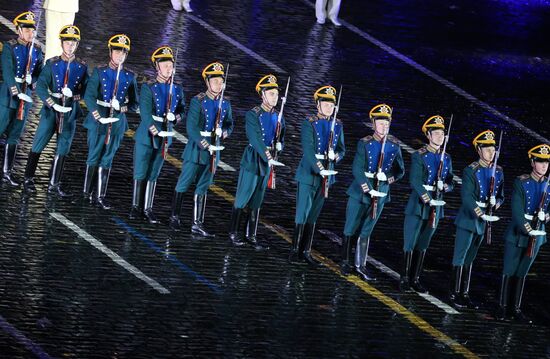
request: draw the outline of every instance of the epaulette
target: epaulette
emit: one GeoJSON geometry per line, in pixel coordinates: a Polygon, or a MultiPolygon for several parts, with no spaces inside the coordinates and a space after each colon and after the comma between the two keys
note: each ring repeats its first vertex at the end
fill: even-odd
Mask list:
{"type": "Polygon", "coordinates": [[[308,119],[307,120],[310,122],[314,122],[318,119],[317,118],[316,116],[310,116],[306,118],[308,119]]]}
{"type": "Polygon", "coordinates": [[[531,178],[531,175],[529,174],[525,174],[518,176],[518,179],[522,181],[524,181],[531,178]]]}
{"type": "Polygon", "coordinates": [[[501,166],[497,165],[496,168],[497,170],[503,172],[503,168],[501,166]]]}
{"type": "Polygon", "coordinates": [[[478,161],[476,161],[472,163],[467,167],[469,167],[474,170],[477,170],[478,167],[479,169],[480,165],[478,161]]]}
{"type": "Polygon", "coordinates": [[[364,142],[367,142],[373,139],[373,136],[369,135],[366,136],[360,139],[364,142]]]}
{"type": "Polygon", "coordinates": [[[420,154],[423,154],[427,152],[428,151],[426,146],[425,146],[421,148],[416,151],[420,154]]]}
{"type": "Polygon", "coordinates": [[[76,57],[75,60],[76,61],[84,65],[87,65],[86,61],[80,58],[76,57]]]}
{"type": "Polygon", "coordinates": [[[206,93],[202,92],[198,94],[194,97],[196,98],[200,101],[202,101],[206,95],[206,93]]]}
{"type": "Polygon", "coordinates": [[[42,48],[40,44],[35,41],[34,47],[37,49],[41,49],[42,48]]]}
{"type": "Polygon", "coordinates": [[[51,58],[46,61],[52,62],[50,63],[56,62],[60,60],[60,56],[55,56],[51,58]]]}
{"type": "Polygon", "coordinates": [[[128,69],[125,65],[122,70],[123,70],[132,74],[132,75],[136,76],[137,72],[133,71],[133,70],[129,68],[128,69]]]}
{"type": "Polygon", "coordinates": [[[18,39],[9,39],[11,40],[7,41],[8,44],[12,46],[16,45],[18,43],[17,40],[18,39]]]}
{"type": "Polygon", "coordinates": [[[156,79],[147,79],[145,82],[147,85],[151,87],[153,85],[157,82],[156,79]]]}
{"type": "Polygon", "coordinates": [[[398,142],[397,138],[392,135],[387,135],[387,139],[390,141],[395,143],[398,144],[398,142]]]}
{"type": "Polygon", "coordinates": [[[254,106],[256,107],[252,108],[252,112],[253,111],[257,114],[259,114],[261,111],[261,107],[259,106],[254,106]]]}

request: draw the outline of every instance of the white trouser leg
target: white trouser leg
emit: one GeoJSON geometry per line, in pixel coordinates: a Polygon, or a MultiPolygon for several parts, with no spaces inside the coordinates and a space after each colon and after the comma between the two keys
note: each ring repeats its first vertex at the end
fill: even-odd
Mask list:
{"type": "Polygon", "coordinates": [[[325,21],[326,17],[326,10],[327,1],[329,0],[316,0],[315,8],[317,20],[321,22],[325,21]]]}

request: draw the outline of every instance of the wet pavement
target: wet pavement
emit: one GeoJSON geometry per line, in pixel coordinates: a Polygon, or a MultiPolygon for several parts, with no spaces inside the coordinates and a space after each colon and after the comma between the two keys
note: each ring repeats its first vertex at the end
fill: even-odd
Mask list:
{"type": "MultiPolygon", "coordinates": [[[[528,171],[526,151],[550,136],[545,120],[550,111],[546,96],[550,75],[550,45],[541,37],[550,22],[550,4],[544,1],[439,2],[430,0],[420,5],[405,1],[344,1],[341,14],[345,27],[315,25],[311,4],[306,0],[216,2],[209,0],[193,1],[193,15],[172,11],[168,1],[133,2],[121,11],[122,1],[82,2],[76,21],[84,36],[78,55],[92,67],[107,63],[106,40],[114,33],[126,32],[133,41],[127,65],[143,78],[154,76],[149,53],[164,43],[180,49],[177,75],[189,98],[203,89],[199,71],[214,59],[232,64],[226,94],[231,100],[238,123],[222,154],[222,160],[238,171],[242,150],[247,144],[244,131],[244,113],[259,102],[253,87],[263,74],[274,73],[282,84],[290,74],[292,82],[285,113],[287,121],[286,148],[280,159],[288,166],[278,172],[277,191],[268,191],[261,213],[260,239],[270,250],[231,247],[226,236],[238,172],[220,169],[207,201],[206,226],[218,235],[215,239],[194,238],[185,231],[174,233],[167,226],[173,189],[179,173],[184,144],[176,140],[159,179],[154,209],[162,224],[155,226],[128,219],[131,197],[133,139],[128,135],[115,158],[107,196],[116,206],[108,212],[49,197],[45,193],[54,147],[46,148],[37,171],[38,194],[27,198],[20,189],[0,187],[0,358],[51,357],[92,358],[252,357],[383,357],[390,358],[453,357],[550,357],[550,254],[547,246],[543,247],[527,280],[523,309],[536,322],[529,326],[493,320],[502,263],[502,236],[511,214],[508,201],[499,212],[502,219],[493,229],[493,245],[483,245],[474,264],[471,297],[482,303],[481,310],[451,314],[414,293],[399,294],[395,277],[374,268],[379,282],[367,285],[354,276],[343,278],[337,270],[345,211],[347,186],[352,182],[351,165],[357,140],[369,133],[367,113],[372,106],[383,101],[395,107],[391,132],[408,146],[418,149],[424,141],[419,129],[426,118],[437,113],[455,118],[449,148],[457,175],[475,158],[470,139],[486,128],[506,131],[500,164],[505,168],[505,192],[509,200],[514,177],[528,171]],[[326,83],[344,86],[341,110],[348,152],[338,167],[340,173],[318,223],[314,248],[325,266],[317,269],[286,263],[293,226],[295,193],[294,171],[300,159],[299,128],[303,117],[313,113],[312,92],[326,83]]],[[[372,237],[370,256],[396,271],[401,267],[403,213],[409,191],[406,179],[392,187],[392,203],[387,205],[372,237]]],[[[447,199],[447,218],[442,221],[426,257],[424,282],[433,296],[446,303],[455,230],[453,221],[460,202],[458,189],[447,199]]],[[[64,181],[76,194],[82,187],[87,146],[81,121],[66,166],[64,181]]],[[[15,172],[21,179],[38,121],[35,107],[18,151],[15,172]]],[[[10,20],[32,3],[1,0],[0,15],[10,20]]],[[[191,225],[192,193],[186,194],[182,218],[185,228],[191,225]]],[[[0,25],[0,40],[7,40],[14,35],[5,25],[0,25]]],[[[130,129],[135,130],[140,120],[136,115],[129,115],[130,129]]],[[[403,151],[407,169],[411,158],[405,146],[403,151]]],[[[182,124],[176,130],[185,135],[182,124]]]]}

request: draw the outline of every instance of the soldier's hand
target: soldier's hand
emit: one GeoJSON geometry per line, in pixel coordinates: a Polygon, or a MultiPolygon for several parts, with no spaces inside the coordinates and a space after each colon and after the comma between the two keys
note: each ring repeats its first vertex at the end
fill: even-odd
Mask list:
{"type": "Polygon", "coordinates": [[[381,171],[376,174],[376,178],[380,181],[387,181],[387,177],[385,173],[381,171]]]}
{"type": "Polygon", "coordinates": [[[489,222],[495,222],[501,219],[497,216],[492,216],[485,214],[484,213],[481,217],[484,221],[489,222]]]}
{"type": "Polygon", "coordinates": [[[546,220],[546,215],[544,211],[540,210],[537,215],[539,220],[540,221],[542,222],[546,220]]]}
{"type": "Polygon", "coordinates": [[[113,98],[111,102],[111,106],[114,110],[119,111],[120,111],[120,104],[118,100],[119,99],[113,98]]]}
{"type": "Polygon", "coordinates": [[[222,146],[209,145],[207,149],[212,153],[213,152],[217,151],[221,151],[225,149],[225,148],[226,147],[222,146]]]}
{"type": "Polygon", "coordinates": [[[386,197],[387,195],[387,193],[385,193],[372,189],[368,192],[371,197],[380,197],[378,198],[386,197]]]}
{"type": "Polygon", "coordinates": [[[31,85],[32,81],[32,76],[31,74],[27,74],[25,78],[25,82],[29,85],[31,85]]]}
{"type": "Polygon", "coordinates": [[[546,232],[542,230],[532,230],[528,232],[530,236],[542,236],[546,235],[546,232]]]}
{"type": "Polygon", "coordinates": [[[73,96],[73,93],[71,89],[65,86],[62,90],[62,93],[65,97],[70,98],[73,96]]]}
{"type": "Polygon", "coordinates": [[[277,142],[276,145],[276,151],[280,152],[281,150],[282,152],[282,144],[281,142],[277,142]]]}
{"type": "Polygon", "coordinates": [[[446,202],[442,200],[438,200],[432,199],[429,202],[430,206],[443,206],[447,203],[446,202]]]}
{"type": "Polygon", "coordinates": [[[100,123],[105,124],[113,123],[119,121],[119,118],[114,117],[110,117],[108,118],[100,118],[99,121],[100,123]]]}
{"type": "Polygon", "coordinates": [[[442,180],[438,180],[437,183],[437,187],[439,191],[443,191],[444,189],[444,182],[442,180]]]}
{"type": "Polygon", "coordinates": [[[493,196],[490,196],[489,202],[491,206],[495,206],[496,204],[496,198],[493,194],[493,196]]]}
{"type": "Polygon", "coordinates": [[[223,133],[223,130],[219,127],[218,126],[215,130],[215,134],[217,137],[221,137],[223,133]]]}
{"type": "Polygon", "coordinates": [[[333,150],[329,150],[328,155],[328,157],[330,161],[334,161],[336,157],[335,152],[333,150]]]}
{"type": "Polygon", "coordinates": [[[336,175],[338,172],[334,170],[330,170],[324,169],[320,171],[320,175],[324,177],[332,175],[336,175]]]}
{"type": "Polygon", "coordinates": [[[54,110],[61,113],[66,113],[70,111],[71,111],[72,108],[70,107],[65,107],[58,104],[54,104],[53,107],[54,110]]]}
{"type": "Polygon", "coordinates": [[[285,166],[284,164],[278,161],[271,159],[268,162],[269,166],[285,166]]]}
{"type": "Polygon", "coordinates": [[[175,120],[175,116],[172,112],[168,112],[170,113],[167,113],[166,117],[168,121],[173,122],[175,120]]]}
{"type": "Polygon", "coordinates": [[[32,103],[33,101],[30,96],[27,96],[29,95],[22,93],[20,93],[17,95],[19,99],[28,103],[32,103]]]}
{"type": "Polygon", "coordinates": [[[158,131],[158,136],[163,137],[170,137],[174,135],[174,132],[164,131],[160,131],[159,133],[158,131]]]}

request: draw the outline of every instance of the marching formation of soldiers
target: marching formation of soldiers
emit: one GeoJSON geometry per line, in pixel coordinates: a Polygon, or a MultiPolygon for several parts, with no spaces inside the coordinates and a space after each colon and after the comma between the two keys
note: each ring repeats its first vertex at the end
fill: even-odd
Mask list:
{"type": "MultiPolygon", "coordinates": [[[[224,96],[228,69],[218,62],[207,65],[202,72],[205,90],[192,98],[186,110],[183,86],[174,82],[177,56],[169,46],[163,46],[152,52],[151,61],[156,70],[156,78],[138,87],[136,75],[124,66],[131,48],[131,40],[124,34],[113,35],[108,42],[109,60],[107,65],[97,67],[89,74],[86,63],[74,56],[82,37],[77,26],[63,26],[59,33],[63,53],[43,63],[42,51],[35,41],[36,22],[33,12],[24,12],[14,19],[19,38],[3,43],[2,60],[3,80],[0,91],[0,135],[6,135],[2,180],[9,186],[19,186],[12,173],[18,143],[33,101],[31,97],[33,88],[43,103],[39,123],[27,161],[23,184],[25,193],[36,193],[34,178],[41,153],[55,133],[57,144],[47,191],[59,197],[71,196],[60,186],[64,163],[75,134],[77,118],[83,116],[79,100],[84,99],[88,112],[83,125],[87,131],[88,154],[82,194],[74,203],[93,203],[106,210],[112,208],[106,198],[112,161],[128,128],[126,112],[140,113],[141,121],[135,133],[133,191],[130,218],[143,218],[153,224],[158,222],[153,210],[156,183],[173,138],[175,124],[184,119],[189,140],[182,155],[183,163],[172,201],[170,228],[181,231],[180,217],[184,193],[194,184],[192,234],[212,238],[204,223],[208,188],[213,183],[224,141],[231,135],[235,125],[231,104],[224,96]]],[[[353,181],[349,187],[342,250],[341,272],[345,275],[356,274],[367,282],[376,280],[366,266],[371,235],[386,203],[390,201],[390,187],[405,176],[405,166],[398,140],[389,134],[392,120],[392,107],[381,103],[368,112],[374,132],[358,141],[352,167],[353,181]]],[[[318,265],[312,254],[315,225],[337,173],[335,169],[346,153],[343,124],[337,117],[341,92],[330,86],[322,86],[312,95],[317,113],[303,120],[301,127],[302,158],[295,175],[297,183],[295,225],[289,261],[318,265]]],[[[256,86],[260,104],[245,114],[246,135],[249,142],[242,155],[237,189],[230,220],[229,238],[236,247],[248,243],[257,249],[265,249],[256,239],[260,212],[266,189],[275,189],[277,167],[284,166],[278,158],[285,145],[285,121],[283,114],[290,78],[279,111],[275,111],[281,89],[274,74],[261,77],[256,86]]],[[[452,160],[446,149],[453,117],[448,124],[442,116],[432,116],[426,120],[421,129],[428,143],[413,153],[409,176],[411,192],[405,211],[404,226],[403,265],[399,286],[402,291],[428,292],[420,280],[427,249],[444,213],[444,195],[455,188],[452,160]]],[[[479,158],[464,169],[461,190],[461,205],[455,220],[456,230],[449,300],[454,307],[476,309],[477,305],[470,299],[469,292],[473,262],[483,241],[491,242],[491,225],[500,219],[494,214],[504,202],[503,169],[497,165],[500,148],[493,131],[487,129],[474,138],[472,143],[479,158]]],[[[546,238],[545,224],[549,221],[547,210],[550,201],[547,172],[550,159],[550,144],[540,144],[527,152],[532,171],[515,179],[511,202],[512,217],[505,234],[504,266],[496,318],[503,319],[510,315],[516,320],[530,322],[520,310],[526,276],[546,238]]]]}

